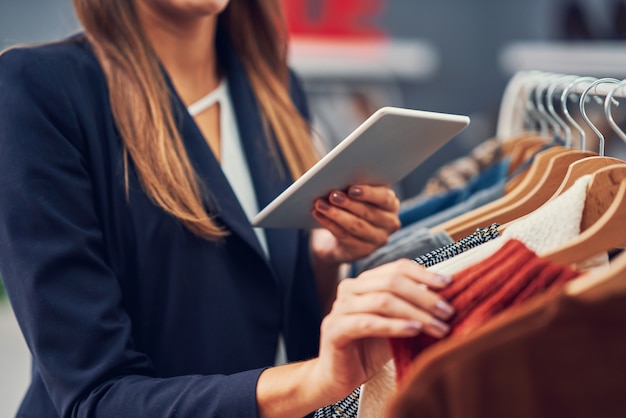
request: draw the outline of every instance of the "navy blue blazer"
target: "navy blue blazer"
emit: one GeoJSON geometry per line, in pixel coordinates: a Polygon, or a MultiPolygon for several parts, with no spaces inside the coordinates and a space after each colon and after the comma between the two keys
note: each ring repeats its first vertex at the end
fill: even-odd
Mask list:
{"type": "MultiPolygon", "coordinates": [[[[12,50],[0,56],[0,274],[33,358],[32,381],[18,414],[25,417],[87,416],[92,417],[253,417],[257,415],[255,388],[260,371],[273,364],[279,332],[284,335],[289,361],[310,358],[317,354],[321,313],[309,260],[308,231],[266,230],[272,262],[268,262],[244,213],[212,152],[170,84],[176,122],[198,176],[212,195],[208,205],[231,234],[218,244],[194,236],[176,220],[151,202],[142,189],[131,164],[129,201],[124,187],[123,148],[110,109],[104,75],[87,41],[81,36],[57,44],[12,50]]],[[[240,63],[226,42],[219,41],[219,54],[226,71],[241,137],[260,206],[264,206],[291,182],[272,158],[266,142],[259,109],[240,63]]],[[[304,116],[308,118],[305,97],[295,81],[292,85],[292,98],[304,116]]]]}

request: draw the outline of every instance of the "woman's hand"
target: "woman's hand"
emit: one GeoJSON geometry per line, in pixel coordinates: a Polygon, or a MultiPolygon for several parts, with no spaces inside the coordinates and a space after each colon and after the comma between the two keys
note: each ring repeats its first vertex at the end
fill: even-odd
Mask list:
{"type": "Polygon", "coordinates": [[[441,337],[447,334],[449,327],[444,322],[454,313],[453,309],[434,292],[428,289],[439,289],[450,283],[448,279],[427,271],[407,258],[363,272],[357,279],[344,279],[339,286],[338,294],[331,311],[322,322],[319,356],[315,359],[267,369],[260,375],[257,385],[257,399],[260,416],[276,418],[302,416],[344,398],[357,387],[375,374],[391,358],[387,337],[409,337],[425,332],[436,337],[441,337]]]}
{"type": "Polygon", "coordinates": [[[409,337],[425,332],[438,338],[448,334],[449,326],[443,322],[452,316],[455,310],[430,289],[439,289],[449,284],[449,279],[435,274],[408,260],[402,259],[362,273],[357,279],[345,279],[339,285],[336,298],[331,311],[322,322],[320,351],[316,366],[318,373],[315,377],[321,380],[320,387],[328,390],[327,395],[340,399],[376,373],[391,357],[387,337],[409,337]]]}
{"type": "Polygon", "coordinates": [[[312,215],[324,229],[314,231],[312,242],[312,250],[317,259],[323,262],[338,264],[351,262],[368,255],[387,242],[389,236],[401,227],[398,215],[400,203],[393,190],[385,186],[352,185],[346,192],[340,191],[334,191],[330,193],[327,199],[316,199],[312,215]]]}

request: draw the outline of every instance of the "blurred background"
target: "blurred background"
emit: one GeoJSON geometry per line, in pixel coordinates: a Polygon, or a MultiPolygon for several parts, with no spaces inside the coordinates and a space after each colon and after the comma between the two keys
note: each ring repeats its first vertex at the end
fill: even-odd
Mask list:
{"type": "MultiPolygon", "coordinates": [[[[472,0],[284,0],[292,38],[290,61],[304,82],[315,118],[313,127],[328,148],[334,146],[376,109],[386,105],[469,115],[472,121],[469,128],[445,146],[406,178],[396,189],[402,198],[418,194],[428,177],[445,162],[467,154],[471,149],[496,133],[500,103],[506,86],[515,73],[522,70],[540,70],[571,74],[626,78],[626,0],[472,0]]],[[[0,49],[23,43],[56,40],[79,30],[69,0],[0,0],[0,49]]],[[[13,416],[28,381],[29,356],[5,297],[0,297],[0,418],[13,416]]],[[[611,145],[607,142],[607,154],[611,155],[611,145]]]]}

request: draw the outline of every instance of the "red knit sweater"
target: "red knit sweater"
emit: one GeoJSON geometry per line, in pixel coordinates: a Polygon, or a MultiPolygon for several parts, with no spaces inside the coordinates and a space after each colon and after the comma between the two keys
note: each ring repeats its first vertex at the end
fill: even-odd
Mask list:
{"type": "MultiPolygon", "coordinates": [[[[450,321],[451,331],[447,337],[462,338],[462,336],[475,330],[494,316],[508,308],[519,304],[558,285],[562,284],[578,276],[580,272],[539,257],[518,240],[508,240],[503,247],[490,257],[455,274],[451,284],[440,292],[441,296],[450,302],[456,310],[455,316],[450,321]]],[[[411,338],[394,338],[390,340],[398,381],[400,382],[411,361],[423,350],[439,340],[426,334],[421,334],[411,338]]]]}

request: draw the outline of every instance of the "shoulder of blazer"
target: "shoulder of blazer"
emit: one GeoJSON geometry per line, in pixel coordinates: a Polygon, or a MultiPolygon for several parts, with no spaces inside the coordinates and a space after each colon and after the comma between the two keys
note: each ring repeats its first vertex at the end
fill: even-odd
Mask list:
{"type": "Polygon", "coordinates": [[[94,114],[101,113],[108,107],[108,93],[103,73],[97,60],[84,37],[76,36],[63,41],[33,46],[22,46],[9,49],[0,55],[0,105],[15,109],[3,109],[9,119],[19,116],[19,112],[35,112],[55,125],[76,147],[81,148],[83,139],[80,126],[80,115],[86,115],[85,123],[92,123],[94,114]]]}
{"type": "Polygon", "coordinates": [[[18,70],[24,77],[45,77],[52,72],[56,73],[58,77],[69,80],[74,79],[80,80],[87,76],[97,76],[104,82],[103,72],[85,36],[80,34],[60,41],[42,44],[30,45],[20,45],[9,48],[0,54],[0,70],[4,72],[18,70]]]}

